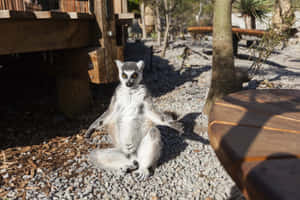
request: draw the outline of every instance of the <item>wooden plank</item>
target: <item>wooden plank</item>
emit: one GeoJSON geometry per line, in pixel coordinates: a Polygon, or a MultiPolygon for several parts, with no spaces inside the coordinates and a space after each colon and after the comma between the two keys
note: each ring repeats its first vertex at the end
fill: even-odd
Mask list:
{"type": "MultiPolygon", "coordinates": [[[[241,34],[250,35],[261,37],[266,33],[266,32],[262,30],[246,29],[234,28],[233,26],[232,30],[233,32],[241,34]]],[[[196,27],[189,27],[188,30],[189,32],[196,33],[211,33],[213,31],[213,27],[209,26],[204,26],[202,27],[198,26],[196,27]]]]}
{"type": "Polygon", "coordinates": [[[279,90],[273,89],[275,90],[255,90],[249,91],[249,95],[245,94],[245,92],[240,92],[232,94],[227,96],[223,99],[217,102],[216,101],[216,106],[221,109],[225,109],[226,108],[231,109],[234,111],[239,111],[245,113],[250,112],[249,114],[253,113],[257,113],[260,117],[267,116],[272,116],[272,118],[279,118],[282,120],[289,120],[295,122],[297,125],[300,121],[300,116],[299,112],[300,108],[300,97],[299,90],[279,90]]]}
{"type": "Polygon", "coordinates": [[[250,104],[246,107],[230,104],[222,101],[218,101],[214,106],[214,110],[213,115],[216,116],[223,116],[227,113],[232,113],[226,116],[226,120],[224,121],[219,120],[212,123],[228,125],[233,126],[243,126],[251,128],[255,128],[271,130],[282,132],[296,133],[300,134],[299,126],[300,120],[300,112],[285,112],[281,110],[284,109],[277,106],[265,104],[265,105],[254,104],[250,104]],[[276,114],[281,113],[283,114],[276,114]]]}
{"type": "Polygon", "coordinates": [[[118,15],[117,15],[119,20],[134,19],[135,18],[135,14],[133,13],[118,13],[118,15]]]}
{"type": "Polygon", "coordinates": [[[116,59],[121,60],[119,61],[124,61],[124,47],[122,46],[117,46],[116,51],[117,49],[117,55],[116,59]]]}
{"type": "Polygon", "coordinates": [[[244,184],[248,191],[247,195],[250,199],[261,200],[300,200],[299,184],[300,185],[300,159],[285,159],[283,160],[267,160],[263,162],[248,162],[243,164],[242,168],[245,174],[244,177],[244,184]]]}
{"type": "Polygon", "coordinates": [[[285,157],[291,154],[300,158],[300,149],[297,144],[300,144],[300,134],[296,134],[282,131],[277,131],[259,128],[240,125],[228,125],[216,123],[211,123],[209,127],[211,133],[213,133],[211,143],[215,150],[221,148],[231,157],[233,163],[230,164],[237,164],[241,162],[248,161],[266,160],[269,156],[285,157]]]}
{"type": "Polygon", "coordinates": [[[89,73],[90,81],[91,82],[95,84],[105,83],[106,82],[105,77],[106,79],[106,76],[102,77],[103,73],[105,76],[105,52],[104,48],[97,48],[89,52],[90,61],[88,73],[89,73]]]}
{"type": "MultiPolygon", "coordinates": [[[[299,146],[300,140],[300,90],[248,90],[231,94],[216,102],[209,117],[209,128],[208,130],[211,144],[223,165],[233,179],[250,199],[290,199],[288,192],[294,193],[297,190],[290,191],[287,189],[281,190],[271,184],[277,184],[277,182],[273,182],[274,175],[266,176],[262,169],[267,169],[275,173],[279,173],[278,166],[290,159],[296,160],[300,158],[300,150],[299,146]],[[248,179],[248,174],[254,174],[254,179],[248,179]],[[268,165],[258,170],[258,166],[263,166],[262,163],[268,165]],[[279,195],[275,192],[284,192],[285,194],[279,195]],[[278,161],[277,165],[274,160],[278,161]]],[[[291,183],[287,180],[288,174],[278,176],[278,182],[288,185],[295,184],[295,181],[291,183]]],[[[294,164],[290,163],[285,167],[288,169],[294,164]]],[[[300,164],[297,164],[297,170],[300,164]]]]}
{"type": "MultiPolygon", "coordinates": [[[[118,80],[118,72],[117,67],[113,66],[114,67],[108,66],[106,65],[105,58],[106,60],[105,53],[106,49],[104,48],[97,48],[95,49],[94,49],[89,52],[90,60],[90,66],[88,71],[90,79],[91,82],[95,84],[111,83],[119,81],[118,80]]],[[[124,61],[123,47],[117,47],[116,50],[117,59],[124,61]]]]}
{"type": "Polygon", "coordinates": [[[95,21],[83,19],[84,20],[56,20],[44,19],[42,20],[0,20],[0,24],[1,30],[6,30],[0,32],[0,55],[16,53],[20,53],[42,51],[63,49],[74,48],[78,48],[90,46],[94,46],[96,42],[95,35],[95,21]]]}
{"type": "Polygon", "coordinates": [[[95,19],[93,15],[89,13],[66,12],[50,11],[22,11],[4,10],[0,10],[0,20],[4,20],[8,19],[12,20],[17,19],[15,20],[34,19],[51,19],[58,20],[63,19],[61,20],[72,19],[88,19],[92,20],[95,19]]]}

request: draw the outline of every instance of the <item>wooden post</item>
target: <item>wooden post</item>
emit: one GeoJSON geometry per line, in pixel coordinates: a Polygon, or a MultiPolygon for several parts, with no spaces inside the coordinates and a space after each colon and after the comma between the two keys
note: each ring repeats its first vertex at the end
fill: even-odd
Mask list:
{"type": "Polygon", "coordinates": [[[114,61],[118,57],[117,52],[116,29],[116,24],[114,11],[113,6],[113,2],[110,0],[93,0],[94,12],[99,30],[100,34],[98,39],[100,44],[101,48],[97,50],[93,53],[90,53],[90,56],[92,56],[92,61],[97,61],[93,63],[94,70],[88,73],[90,73],[91,80],[95,80],[91,75],[91,73],[101,73],[97,79],[95,83],[101,83],[116,82],[118,79],[117,73],[117,68],[114,61]],[[103,69],[96,69],[101,68],[103,69]]]}
{"type": "Polygon", "coordinates": [[[233,47],[233,52],[234,56],[237,56],[238,54],[238,45],[240,38],[240,37],[237,33],[233,33],[232,35],[233,47]]]}
{"type": "Polygon", "coordinates": [[[127,0],[122,0],[122,13],[128,13],[128,4],[127,0]]]}
{"type": "Polygon", "coordinates": [[[114,3],[114,13],[117,14],[122,13],[122,5],[121,0],[115,0],[113,1],[114,3]]]}
{"type": "Polygon", "coordinates": [[[58,108],[67,116],[71,117],[82,112],[88,107],[91,102],[91,98],[89,86],[87,69],[88,67],[88,51],[85,49],[74,49],[70,50],[66,50],[59,52],[55,55],[55,60],[57,60],[57,65],[61,66],[61,69],[57,77],[58,108]]]}

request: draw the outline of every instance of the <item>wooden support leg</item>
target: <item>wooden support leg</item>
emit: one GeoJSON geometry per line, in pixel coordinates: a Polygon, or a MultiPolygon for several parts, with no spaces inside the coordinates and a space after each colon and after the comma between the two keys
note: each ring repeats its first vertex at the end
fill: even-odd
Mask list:
{"type": "Polygon", "coordinates": [[[57,53],[55,57],[58,62],[59,67],[61,67],[60,71],[57,77],[57,82],[58,104],[59,108],[66,116],[71,117],[75,115],[79,114],[85,110],[91,102],[91,98],[89,86],[88,75],[88,60],[89,62],[88,51],[85,49],[73,49],[71,50],[65,50],[57,53]]]}
{"type": "Polygon", "coordinates": [[[236,56],[238,55],[238,43],[240,39],[238,35],[234,33],[235,34],[232,34],[233,49],[233,53],[235,57],[236,56]]]}

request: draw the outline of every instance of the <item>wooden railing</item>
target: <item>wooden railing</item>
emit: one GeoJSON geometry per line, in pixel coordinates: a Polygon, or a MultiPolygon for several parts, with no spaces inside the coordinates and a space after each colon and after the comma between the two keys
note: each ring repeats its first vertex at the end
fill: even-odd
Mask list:
{"type": "Polygon", "coordinates": [[[75,12],[86,13],[90,11],[90,9],[89,0],[43,0],[39,1],[35,0],[34,1],[30,0],[0,0],[0,10],[4,10],[25,11],[36,11],[45,10],[43,11],[50,10],[59,10],[65,12],[75,12]]]}
{"type": "MultiPolygon", "coordinates": [[[[87,13],[91,11],[91,7],[93,7],[92,3],[90,3],[90,0],[39,0],[41,1],[33,0],[0,0],[0,10],[4,10],[27,11],[36,11],[59,10],[63,12],[74,12],[87,13]]],[[[111,1],[113,1],[114,5],[114,14],[128,13],[128,9],[127,0],[107,0],[106,4],[110,2],[111,1]]]]}
{"type": "MultiPolygon", "coordinates": [[[[253,36],[262,37],[265,33],[266,32],[262,30],[250,29],[244,29],[232,27],[232,32],[245,35],[249,35],[253,36]]],[[[188,30],[189,32],[194,33],[209,33],[213,31],[213,27],[209,26],[196,26],[194,27],[189,27],[188,30]]]]}
{"type": "Polygon", "coordinates": [[[19,10],[24,11],[25,9],[25,4],[24,0],[0,0],[0,10],[19,10]]]}

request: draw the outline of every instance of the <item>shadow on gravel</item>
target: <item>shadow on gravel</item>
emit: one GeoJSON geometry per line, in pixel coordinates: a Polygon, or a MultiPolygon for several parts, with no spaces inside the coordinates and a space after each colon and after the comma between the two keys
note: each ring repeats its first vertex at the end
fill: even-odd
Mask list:
{"type": "MultiPolygon", "coordinates": [[[[169,61],[159,56],[154,55],[150,56],[149,53],[149,48],[142,41],[137,43],[128,43],[126,47],[125,54],[125,60],[129,61],[133,61],[144,60],[146,63],[146,67],[144,71],[144,82],[147,87],[151,93],[153,97],[158,97],[163,95],[188,82],[195,82],[194,78],[198,77],[202,73],[210,70],[212,66],[206,65],[202,67],[196,66],[198,67],[186,67],[183,69],[175,69],[175,67],[169,63],[169,61]]],[[[201,63],[198,64],[201,65],[201,63]]]]}
{"type": "Polygon", "coordinates": [[[293,59],[291,60],[289,61],[291,62],[300,62],[300,59],[293,59]]]}
{"type": "Polygon", "coordinates": [[[0,101],[0,151],[9,148],[20,147],[25,146],[38,145],[48,141],[56,137],[65,137],[72,136],[76,134],[84,132],[91,122],[99,116],[109,103],[116,84],[91,85],[92,93],[94,97],[94,105],[89,107],[86,112],[73,119],[66,118],[57,108],[56,79],[55,73],[61,68],[46,62],[42,53],[29,53],[27,54],[12,55],[4,56],[0,56],[0,88],[1,92],[0,101]]]}
{"type": "Polygon", "coordinates": [[[202,113],[196,112],[194,113],[190,113],[186,115],[181,119],[180,120],[184,125],[184,134],[181,136],[185,139],[187,139],[201,142],[202,144],[206,145],[210,144],[209,140],[206,139],[202,137],[193,131],[196,125],[196,121],[195,123],[196,118],[202,113]]]}
{"type": "Polygon", "coordinates": [[[190,140],[197,141],[203,144],[204,145],[209,145],[209,140],[206,139],[194,132],[194,128],[196,124],[195,122],[196,118],[202,113],[190,113],[186,115],[181,119],[180,118],[180,122],[182,122],[184,126],[184,134],[180,135],[179,135],[177,131],[168,127],[164,127],[160,126],[158,128],[160,129],[162,137],[163,145],[162,155],[159,164],[160,165],[165,162],[167,162],[174,159],[178,156],[185,150],[188,144],[187,145],[186,139],[190,140]]]}
{"type": "Polygon", "coordinates": [[[245,198],[238,187],[236,185],[232,187],[230,193],[230,197],[226,200],[246,200],[245,198]]]}
{"type": "Polygon", "coordinates": [[[202,73],[211,70],[211,66],[204,66],[201,68],[189,68],[185,69],[181,74],[179,70],[177,71],[173,70],[173,67],[168,64],[164,65],[166,69],[160,70],[162,69],[159,69],[153,72],[151,76],[147,77],[148,74],[151,75],[147,72],[144,73],[145,84],[149,90],[153,97],[159,97],[172,91],[188,82],[192,82],[193,83],[198,81],[193,79],[197,77],[202,73]]]}
{"type": "MultiPolygon", "coordinates": [[[[239,42],[239,47],[243,47],[250,50],[251,48],[252,47],[248,47],[246,44],[240,43],[239,42]]],[[[254,45],[252,48],[255,48],[260,51],[265,50],[263,49],[262,48],[255,44],[254,45]]],[[[281,54],[279,51],[275,50],[274,51],[273,49],[272,54],[276,54],[277,55],[281,54]]]]}
{"type": "MultiPolygon", "coordinates": [[[[292,66],[288,66],[282,65],[278,63],[271,61],[267,60],[262,62],[263,63],[278,68],[278,71],[276,68],[275,70],[271,68],[272,69],[264,69],[264,67],[261,67],[259,74],[262,75],[267,75],[269,70],[276,73],[276,76],[270,79],[267,80],[271,81],[274,81],[279,80],[284,76],[300,76],[300,73],[291,70],[293,69],[297,69],[297,68],[292,66]]],[[[238,54],[236,58],[244,60],[247,60],[254,61],[258,59],[257,57],[245,54],[238,54]]]]}
{"type": "MultiPolygon", "coordinates": [[[[253,56],[245,54],[238,54],[236,57],[236,58],[244,60],[249,60],[254,61],[258,60],[258,57],[253,56]]],[[[287,66],[282,65],[278,63],[272,61],[264,60],[266,61],[262,61],[262,63],[270,65],[275,67],[282,68],[287,68],[287,66]]]]}

